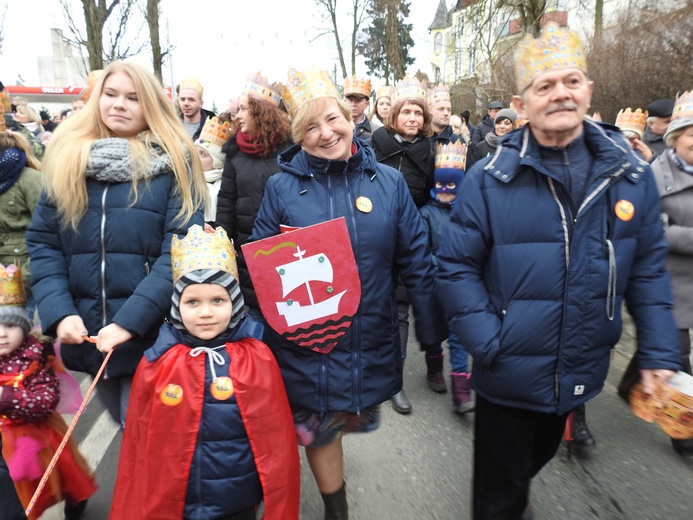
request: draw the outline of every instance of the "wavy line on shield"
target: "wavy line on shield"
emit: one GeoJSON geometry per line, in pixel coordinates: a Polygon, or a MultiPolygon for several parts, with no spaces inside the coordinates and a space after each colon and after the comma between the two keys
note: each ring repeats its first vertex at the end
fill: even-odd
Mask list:
{"type": "Polygon", "coordinates": [[[253,259],[257,258],[258,255],[267,256],[274,253],[279,249],[286,247],[290,247],[293,248],[297,247],[295,243],[291,242],[283,242],[273,247],[269,250],[259,250],[254,253],[253,259]]]}

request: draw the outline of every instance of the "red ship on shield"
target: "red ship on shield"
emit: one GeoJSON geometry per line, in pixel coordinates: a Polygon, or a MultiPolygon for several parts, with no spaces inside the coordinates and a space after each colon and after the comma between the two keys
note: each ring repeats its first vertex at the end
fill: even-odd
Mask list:
{"type": "Polygon", "coordinates": [[[312,226],[291,230],[282,234],[242,246],[243,251],[263,315],[271,327],[289,341],[321,353],[329,353],[348,329],[360,301],[360,283],[346,225],[343,217],[312,226]]]}

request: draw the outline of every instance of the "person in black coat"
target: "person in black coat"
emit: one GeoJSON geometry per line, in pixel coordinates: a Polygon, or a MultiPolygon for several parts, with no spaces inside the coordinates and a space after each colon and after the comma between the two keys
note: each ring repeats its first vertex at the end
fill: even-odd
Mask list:
{"type": "Polygon", "coordinates": [[[489,132],[493,131],[495,117],[499,110],[504,108],[503,104],[499,101],[491,101],[487,107],[488,112],[483,118],[481,122],[475,127],[471,137],[471,146],[472,148],[481,142],[489,132]]]}
{"type": "Polygon", "coordinates": [[[5,520],[26,520],[23,507],[18,497],[6,463],[2,455],[2,439],[0,435],[0,511],[2,511],[2,518],[5,520]]]}
{"type": "MultiPolygon", "coordinates": [[[[405,78],[396,85],[392,100],[392,109],[383,126],[373,133],[372,144],[378,162],[393,167],[401,172],[407,184],[414,203],[420,210],[429,200],[433,182],[434,162],[435,158],[431,124],[432,118],[428,108],[426,92],[416,81],[405,78]]],[[[443,348],[439,345],[428,345],[426,352],[427,380],[430,388],[437,392],[446,392],[446,387],[443,371],[443,348]]],[[[406,289],[400,282],[397,291],[400,342],[402,347],[402,357],[406,359],[406,348],[408,340],[410,302],[406,289]]],[[[392,397],[393,408],[400,413],[410,413],[413,408],[403,389],[392,397]]]]}
{"type": "Polygon", "coordinates": [[[269,85],[265,77],[254,75],[249,78],[243,93],[239,99],[239,110],[234,120],[233,129],[235,133],[223,147],[226,157],[220,190],[218,195],[216,224],[225,229],[234,242],[238,255],[238,265],[241,289],[252,316],[259,317],[259,306],[240,246],[248,242],[258,213],[268,179],[281,170],[277,163],[277,156],[291,144],[291,129],[287,113],[279,109],[280,91],[278,84],[269,85]]]}
{"type": "Polygon", "coordinates": [[[515,129],[517,119],[517,115],[515,111],[511,109],[504,109],[499,111],[495,117],[494,124],[494,130],[486,135],[484,139],[474,147],[468,155],[467,164],[468,169],[478,161],[483,158],[495,154],[500,139],[508,133],[515,129]]]}

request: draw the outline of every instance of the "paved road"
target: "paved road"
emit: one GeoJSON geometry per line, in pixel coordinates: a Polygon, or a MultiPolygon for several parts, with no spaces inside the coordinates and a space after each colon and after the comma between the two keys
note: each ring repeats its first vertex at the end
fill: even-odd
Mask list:
{"type": "MultiPolygon", "coordinates": [[[[615,388],[634,347],[632,328],[628,325],[616,350],[605,389],[588,407],[588,422],[598,444],[588,459],[568,458],[566,446],[562,446],[557,456],[535,479],[532,494],[536,520],[586,519],[611,520],[692,520],[693,513],[693,458],[685,459],[674,453],[665,434],[655,425],[648,424],[632,415],[626,405],[617,397],[615,388]]],[[[434,394],[425,385],[423,356],[412,343],[405,369],[405,389],[415,405],[411,416],[398,415],[387,403],[383,406],[382,427],[372,434],[347,436],[345,440],[346,472],[351,520],[469,520],[473,427],[473,414],[461,417],[451,412],[450,394],[434,394]]],[[[98,401],[93,401],[75,433],[86,454],[95,462],[100,489],[90,502],[84,520],[106,520],[115,476],[120,436],[98,401]]],[[[322,520],[321,500],[304,459],[301,520],[322,520]]],[[[52,511],[43,518],[62,518],[52,511]]]]}

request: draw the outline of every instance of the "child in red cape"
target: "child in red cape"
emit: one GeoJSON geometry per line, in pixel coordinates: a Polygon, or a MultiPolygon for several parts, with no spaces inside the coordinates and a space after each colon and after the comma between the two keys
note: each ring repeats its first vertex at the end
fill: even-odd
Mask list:
{"type": "Polygon", "coordinates": [[[218,228],[214,234],[204,233],[200,226],[192,226],[183,241],[174,237],[171,251],[174,283],[170,323],[163,325],[156,343],[146,352],[134,376],[110,518],[128,520],[137,519],[175,520],[197,518],[213,520],[254,520],[259,502],[264,501],[264,520],[293,520],[299,518],[300,468],[292,416],[278,367],[271,351],[261,340],[262,326],[244,315],[244,304],[238,281],[233,248],[223,229],[218,228]]]}

